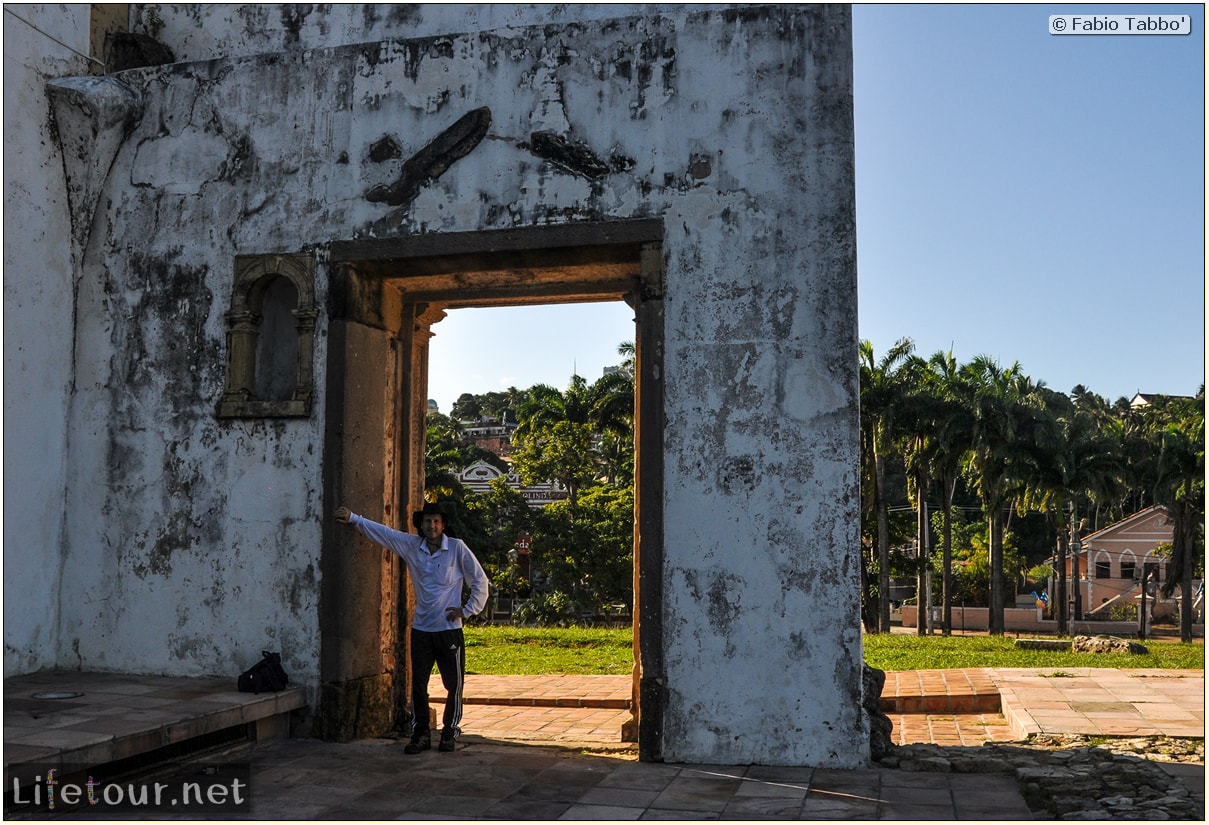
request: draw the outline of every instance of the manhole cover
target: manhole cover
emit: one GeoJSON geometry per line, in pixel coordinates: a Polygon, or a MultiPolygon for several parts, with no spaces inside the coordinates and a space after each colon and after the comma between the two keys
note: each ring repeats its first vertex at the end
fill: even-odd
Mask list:
{"type": "Polygon", "coordinates": [[[76,698],[84,695],[80,692],[45,692],[34,694],[31,698],[45,700],[55,700],[76,698]]]}

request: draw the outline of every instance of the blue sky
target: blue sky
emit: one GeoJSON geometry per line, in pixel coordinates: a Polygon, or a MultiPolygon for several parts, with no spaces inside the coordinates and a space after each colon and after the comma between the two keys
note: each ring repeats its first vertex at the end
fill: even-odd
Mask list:
{"type": "MultiPolygon", "coordinates": [[[[880,356],[900,338],[912,338],[919,356],[950,349],[961,363],[985,354],[1005,366],[1016,362],[1034,379],[1065,393],[1080,383],[1111,401],[1138,391],[1192,395],[1205,377],[1205,38],[1203,5],[1067,5],[857,5],[853,11],[860,337],[880,356]],[[1129,14],[1135,12],[1191,15],[1192,34],[1184,36],[1050,35],[1049,14],[1129,14]]],[[[430,360],[430,394],[446,413],[458,395],[547,383],[563,389],[574,371],[592,380],[618,361],[617,344],[633,339],[632,311],[622,304],[589,305],[453,311],[434,330],[430,360]]]]}

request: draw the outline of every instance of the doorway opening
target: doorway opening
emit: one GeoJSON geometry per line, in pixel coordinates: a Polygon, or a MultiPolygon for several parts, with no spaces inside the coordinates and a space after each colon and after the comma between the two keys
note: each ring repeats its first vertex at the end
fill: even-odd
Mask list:
{"type": "MultiPolygon", "coordinates": [[[[420,236],[402,239],[338,242],[330,246],[332,323],[329,333],[329,423],[326,441],[325,483],[331,496],[381,497],[387,520],[405,530],[405,516],[423,504],[430,340],[450,309],[623,301],[634,311],[635,406],[634,411],[634,665],[631,704],[641,759],[660,760],[664,689],[662,613],[663,360],[662,221],[638,220],[597,224],[420,236]]],[[[325,566],[335,578],[323,616],[322,680],[338,685],[354,675],[357,679],[391,677],[397,705],[407,694],[405,659],[406,586],[392,586],[402,573],[388,561],[374,582],[353,584],[364,571],[347,570],[349,559],[333,541],[325,566]],[[376,641],[334,614],[336,604],[351,599],[370,610],[378,599],[383,617],[376,641]]]]}
{"type": "Polygon", "coordinates": [[[425,487],[429,498],[454,499],[472,547],[492,579],[492,596],[480,618],[495,625],[524,622],[632,625],[632,528],[634,380],[634,312],[625,302],[617,302],[452,309],[434,327],[429,352],[429,380],[425,487]],[[544,565],[529,563],[553,540],[568,551],[544,565]],[[571,523],[581,519],[596,526],[590,531],[576,531],[571,523]],[[521,607],[535,594],[554,594],[521,607]],[[537,529],[543,515],[551,517],[544,529],[537,529]],[[565,600],[567,606],[556,618],[554,611],[565,600]]]}
{"type": "MultiPolygon", "coordinates": [[[[623,301],[450,309],[434,326],[430,347],[425,489],[427,497],[454,503],[456,536],[466,540],[486,570],[492,587],[485,609],[466,625],[466,731],[492,741],[537,744],[573,740],[583,747],[614,747],[637,736],[630,710],[634,668],[633,463],[634,388],[632,350],[635,334],[634,311],[623,301]]],[[[448,701],[439,679],[432,679],[429,690],[437,703],[448,701]]]]}

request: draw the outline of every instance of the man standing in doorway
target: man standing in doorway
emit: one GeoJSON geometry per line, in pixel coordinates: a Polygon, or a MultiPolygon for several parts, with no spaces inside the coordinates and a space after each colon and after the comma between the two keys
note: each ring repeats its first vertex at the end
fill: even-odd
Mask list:
{"type": "Polygon", "coordinates": [[[413,514],[412,523],[422,532],[421,536],[404,533],[357,515],[343,505],[335,511],[335,520],[351,525],[370,540],[400,556],[405,562],[414,587],[416,602],[410,638],[412,675],[413,732],[403,752],[414,755],[430,748],[428,685],[432,668],[436,664],[447,692],[439,751],[454,752],[461,718],[464,675],[464,647],[463,620],[480,612],[488,599],[488,577],[466,543],[445,533],[450,525],[449,511],[439,503],[426,503],[422,510],[413,514]],[[470,587],[469,601],[462,605],[463,585],[470,587]]]}

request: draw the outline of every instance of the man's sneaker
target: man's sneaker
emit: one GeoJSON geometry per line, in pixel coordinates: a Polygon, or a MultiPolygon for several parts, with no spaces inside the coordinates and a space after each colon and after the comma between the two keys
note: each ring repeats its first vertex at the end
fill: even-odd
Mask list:
{"type": "Polygon", "coordinates": [[[431,738],[428,732],[418,733],[413,735],[410,742],[404,746],[404,754],[417,754],[423,751],[431,749],[431,738]]]}
{"type": "Polygon", "coordinates": [[[455,750],[456,728],[447,727],[442,730],[440,741],[437,749],[442,752],[452,752],[455,750]]]}

